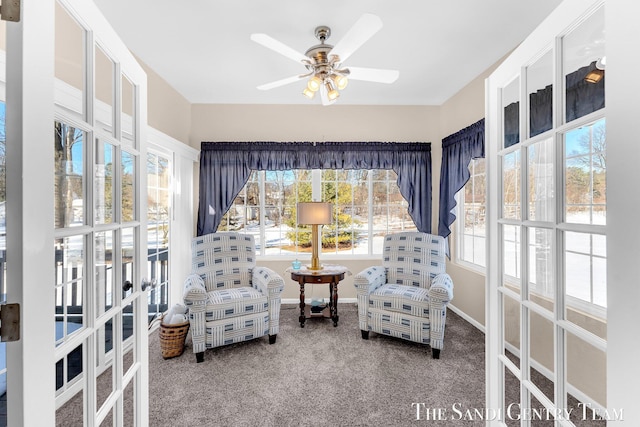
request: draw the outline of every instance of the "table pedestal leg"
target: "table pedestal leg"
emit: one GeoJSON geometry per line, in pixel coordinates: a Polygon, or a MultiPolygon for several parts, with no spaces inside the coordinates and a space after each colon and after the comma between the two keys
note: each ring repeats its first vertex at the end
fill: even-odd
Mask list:
{"type": "Polygon", "coordinates": [[[301,328],[303,328],[305,323],[305,285],[302,281],[300,284],[300,301],[299,305],[300,309],[300,313],[299,320],[301,328]]]}
{"type": "Polygon", "coordinates": [[[337,304],[338,300],[338,283],[333,283],[333,281],[330,285],[330,310],[331,318],[333,321],[333,327],[337,327],[338,322],[339,318],[338,313],[338,308],[337,304]]]}

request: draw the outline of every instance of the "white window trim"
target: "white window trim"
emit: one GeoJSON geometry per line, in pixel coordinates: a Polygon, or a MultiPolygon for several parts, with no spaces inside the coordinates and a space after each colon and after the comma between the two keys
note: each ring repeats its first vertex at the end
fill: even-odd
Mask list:
{"type": "MultiPolygon", "coordinates": [[[[455,255],[453,259],[453,263],[471,271],[484,275],[486,274],[486,269],[487,259],[485,258],[485,266],[468,261],[462,258],[462,254],[463,248],[462,239],[464,239],[464,228],[461,221],[456,220],[453,225],[454,229],[451,235],[454,237],[453,252],[455,255]]],[[[456,206],[456,219],[464,218],[465,212],[465,208],[464,187],[468,184],[469,180],[454,196],[457,203],[456,206]]],[[[487,248],[488,236],[485,234],[485,257],[487,253],[487,248]]],[[[486,183],[486,168],[485,171],[485,188],[487,188],[486,183]]],[[[478,159],[471,159],[472,162],[478,159]]],[[[485,203],[485,211],[486,209],[486,201],[485,203]]],[[[473,174],[470,179],[473,177],[473,174]]]]}

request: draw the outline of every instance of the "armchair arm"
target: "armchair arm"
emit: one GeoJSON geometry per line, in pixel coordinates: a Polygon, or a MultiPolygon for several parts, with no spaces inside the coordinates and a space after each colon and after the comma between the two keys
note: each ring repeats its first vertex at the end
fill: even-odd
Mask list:
{"type": "Polygon", "coordinates": [[[252,272],[252,287],[260,291],[270,299],[273,298],[278,297],[284,288],[284,281],[282,277],[274,271],[265,267],[255,267],[252,272]]]}
{"type": "Polygon", "coordinates": [[[183,292],[183,300],[188,309],[188,315],[190,323],[194,353],[200,353],[204,351],[206,347],[205,342],[206,321],[205,317],[207,298],[207,293],[203,279],[198,274],[191,274],[185,280],[183,292]]]}
{"type": "Polygon", "coordinates": [[[430,301],[434,302],[438,301],[442,303],[447,303],[453,299],[453,283],[451,278],[447,273],[442,273],[434,277],[432,281],[431,286],[429,290],[429,295],[430,301]]]}
{"type": "Polygon", "coordinates": [[[357,295],[365,295],[367,296],[376,289],[386,283],[386,269],[382,266],[375,266],[366,269],[357,274],[354,278],[354,285],[356,288],[357,295]]]}
{"type": "Polygon", "coordinates": [[[279,331],[279,319],[281,300],[280,295],[284,288],[284,281],[282,277],[274,271],[265,267],[255,267],[252,272],[252,286],[267,296],[268,300],[269,322],[269,333],[270,337],[275,337],[279,331]]]}
{"type": "Polygon", "coordinates": [[[191,309],[200,306],[204,307],[206,303],[207,293],[203,279],[198,274],[190,274],[185,280],[183,291],[183,298],[185,305],[191,309]]]}
{"type": "Polygon", "coordinates": [[[375,266],[364,270],[356,275],[354,278],[354,285],[356,289],[358,310],[358,316],[359,326],[364,338],[370,329],[368,322],[369,295],[379,287],[386,283],[386,269],[382,266],[375,266]]]}
{"type": "Polygon", "coordinates": [[[429,312],[431,333],[430,342],[432,349],[440,350],[443,348],[445,327],[446,323],[446,307],[449,301],[453,299],[453,283],[449,275],[445,273],[442,273],[433,278],[429,293],[429,312]]]}

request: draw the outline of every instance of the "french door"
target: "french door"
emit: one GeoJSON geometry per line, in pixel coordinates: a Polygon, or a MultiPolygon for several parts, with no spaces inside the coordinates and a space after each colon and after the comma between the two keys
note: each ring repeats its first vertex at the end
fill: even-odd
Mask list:
{"type": "Polygon", "coordinates": [[[147,295],[145,283],[147,255],[146,204],[146,75],[94,5],[84,0],[22,0],[22,22],[7,25],[7,251],[16,255],[7,263],[7,300],[22,304],[22,336],[19,342],[7,344],[8,425],[41,426],[62,423],[69,425],[147,425],[148,416],[147,295]],[[59,419],[56,409],[72,398],[81,400],[82,411],[71,418],[59,419]]]}
{"type": "Polygon", "coordinates": [[[550,16],[490,77],[487,84],[490,220],[487,301],[487,385],[488,407],[497,410],[496,425],[527,426],[543,422],[558,426],[580,425],[620,414],[607,414],[607,177],[605,93],[606,60],[603,1],[564,1],[550,16]]]}

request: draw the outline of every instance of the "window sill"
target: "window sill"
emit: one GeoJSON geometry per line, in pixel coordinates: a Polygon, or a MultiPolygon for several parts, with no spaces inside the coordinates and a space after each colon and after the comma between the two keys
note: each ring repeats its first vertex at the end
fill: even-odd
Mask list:
{"type": "Polygon", "coordinates": [[[456,259],[449,262],[455,266],[476,274],[486,277],[486,267],[484,267],[464,261],[456,259]]]}

